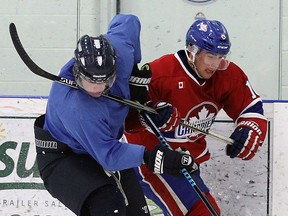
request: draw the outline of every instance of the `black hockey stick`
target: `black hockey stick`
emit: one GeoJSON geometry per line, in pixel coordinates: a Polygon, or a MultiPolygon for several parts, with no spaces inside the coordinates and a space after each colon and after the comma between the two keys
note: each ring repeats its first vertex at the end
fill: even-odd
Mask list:
{"type": "MultiPolygon", "coordinates": [[[[13,43],[16,50],[23,61],[30,70],[35,74],[48,79],[74,88],[78,88],[78,87],[75,81],[49,73],[38,66],[29,56],[25,50],[22,44],[18,35],[16,27],[14,23],[9,24],[10,35],[13,43]]],[[[121,97],[109,94],[103,94],[102,96],[115,101],[118,102],[123,103],[131,107],[135,108],[139,110],[143,110],[151,114],[157,114],[157,111],[147,106],[145,106],[137,102],[132,101],[121,97]]]]}
{"type": "MultiPolygon", "coordinates": [[[[196,183],[193,178],[191,174],[189,174],[187,170],[184,168],[182,168],[181,171],[184,176],[192,187],[193,187],[195,191],[199,197],[203,202],[211,214],[213,216],[220,216],[213,205],[212,204],[209,200],[206,195],[200,188],[196,183]]],[[[143,117],[148,125],[160,141],[160,144],[171,149],[171,148],[167,141],[158,128],[154,123],[150,117],[148,113],[144,112],[140,112],[143,117]]]]}
{"type": "MultiPolygon", "coordinates": [[[[38,66],[29,56],[25,50],[22,44],[18,35],[16,27],[14,23],[11,23],[9,26],[10,35],[15,48],[18,53],[20,57],[29,69],[35,74],[44,78],[75,88],[79,88],[78,87],[75,81],[49,73],[38,66]]],[[[131,100],[117,96],[109,94],[103,94],[102,96],[114,101],[125,104],[140,111],[144,111],[149,113],[152,114],[157,114],[156,110],[152,108],[131,100]]],[[[233,143],[233,140],[231,139],[215,133],[211,131],[205,131],[188,123],[187,121],[181,121],[181,123],[179,123],[185,127],[186,127],[199,132],[206,135],[219,139],[229,144],[233,143]]]]}

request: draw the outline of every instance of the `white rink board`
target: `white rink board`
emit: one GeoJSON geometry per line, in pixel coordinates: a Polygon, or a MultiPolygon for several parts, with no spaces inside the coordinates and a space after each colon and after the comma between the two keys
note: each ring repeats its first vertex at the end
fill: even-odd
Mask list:
{"type": "MultiPolygon", "coordinates": [[[[288,146],[284,144],[288,137],[285,128],[288,128],[288,103],[265,103],[265,111],[266,115],[270,121],[270,127],[274,129],[270,131],[270,143],[267,137],[265,142],[259,153],[252,161],[230,160],[224,153],[225,145],[217,140],[209,138],[209,145],[212,155],[211,160],[202,165],[202,174],[204,180],[217,200],[222,210],[222,215],[230,216],[259,216],[268,215],[279,216],[286,215],[288,208],[287,192],[288,188],[288,173],[287,154],[288,146]],[[272,170],[268,171],[271,165],[272,170]],[[269,145],[273,147],[270,150],[269,145]]],[[[0,98],[0,215],[7,216],[43,216],[74,215],[65,206],[55,199],[51,197],[43,187],[42,182],[36,170],[35,163],[35,152],[33,128],[34,118],[45,112],[46,99],[4,98],[0,98]]],[[[233,123],[216,122],[211,130],[229,137],[233,123]]],[[[220,113],[218,120],[227,120],[225,113],[220,113]]]]}
{"type": "Polygon", "coordinates": [[[34,117],[45,111],[45,107],[46,101],[42,100],[12,99],[1,99],[0,106],[1,113],[0,124],[0,216],[20,215],[27,216],[37,215],[42,216],[55,215],[73,215],[64,205],[50,195],[46,190],[37,188],[43,188],[43,183],[37,171],[35,175],[35,160],[36,154],[35,149],[33,127],[34,117]],[[17,189],[19,188],[27,188],[25,189],[17,189]]]}

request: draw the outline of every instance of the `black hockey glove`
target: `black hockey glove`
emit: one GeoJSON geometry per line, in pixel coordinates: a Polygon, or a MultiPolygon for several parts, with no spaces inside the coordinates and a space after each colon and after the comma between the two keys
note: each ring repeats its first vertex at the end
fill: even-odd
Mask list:
{"type": "Polygon", "coordinates": [[[189,154],[187,154],[183,151],[175,151],[163,146],[159,144],[160,145],[156,145],[152,151],[146,150],[145,149],[144,157],[144,161],[148,168],[153,172],[159,174],[167,173],[168,174],[176,175],[180,173],[182,168],[186,168],[186,170],[190,173],[198,169],[198,165],[194,162],[194,158],[189,154]]]}
{"type": "MultiPolygon", "coordinates": [[[[162,131],[174,131],[179,124],[181,119],[180,113],[176,107],[174,107],[169,103],[159,100],[156,100],[152,101],[148,101],[145,105],[155,109],[158,113],[159,114],[149,114],[152,120],[158,128],[162,131]]],[[[142,125],[148,129],[149,129],[142,116],[140,114],[140,121],[142,125]]]]}
{"type": "Polygon", "coordinates": [[[148,90],[149,90],[148,86],[151,80],[152,75],[151,71],[149,67],[149,64],[146,64],[142,66],[141,70],[139,70],[137,65],[134,65],[131,75],[131,76],[129,79],[130,94],[131,100],[137,101],[141,103],[142,104],[146,102],[147,100],[148,94],[148,90]]]}

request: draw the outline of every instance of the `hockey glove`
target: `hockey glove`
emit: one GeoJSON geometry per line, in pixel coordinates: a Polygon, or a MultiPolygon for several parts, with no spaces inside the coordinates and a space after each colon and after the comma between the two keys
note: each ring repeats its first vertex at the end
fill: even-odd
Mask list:
{"type": "Polygon", "coordinates": [[[194,163],[194,158],[189,154],[187,154],[183,151],[175,151],[163,146],[159,144],[160,145],[156,145],[152,151],[146,150],[145,149],[144,157],[144,161],[148,168],[153,172],[158,174],[162,174],[165,173],[175,175],[180,173],[182,168],[186,168],[186,170],[190,173],[198,169],[198,167],[196,163],[194,163]]]}
{"type": "MultiPolygon", "coordinates": [[[[169,103],[159,100],[155,100],[153,101],[149,101],[144,104],[148,106],[155,109],[158,113],[159,114],[151,114],[149,115],[157,127],[162,131],[174,131],[179,124],[180,122],[180,112],[176,109],[178,108],[174,107],[169,103]]],[[[146,125],[145,121],[141,115],[140,116],[140,121],[143,126],[149,129],[150,128],[146,125]]]]}
{"type": "Polygon", "coordinates": [[[258,149],[262,144],[265,138],[266,132],[266,125],[263,125],[265,123],[262,123],[263,128],[260,127],[259,124],[254,121],[252,121],[242,120],[238,125],[233,132],[230,137],[235,141],[232,145],[227,145],[226,150],[226,154],[232,158],[238,157],[244,160],[248,160],[252,159],[255,155],[258,149]],[[264,129],[264,134],[262,130],[263,130],[264,129]]]}
{"type": "Polygon", "coordinates": [[[152,74],[148,64],[146,64],[139,70],[137,65],[134,65],[131,75],[131,76],[129,79],[130,94],[131,100],[137,101],[141,103],[142,104],[146,102],[147,101],[148,93],[148,86],[151,80],[152,74]]]}

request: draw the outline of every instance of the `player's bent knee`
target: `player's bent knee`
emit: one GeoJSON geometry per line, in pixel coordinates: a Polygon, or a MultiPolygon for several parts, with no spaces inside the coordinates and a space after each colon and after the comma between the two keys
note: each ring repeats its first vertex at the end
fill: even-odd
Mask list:
{"type": "Polygon", "coordinates": [[[112,216],[110,215],[125,216],[126,214],[126,208],[124,198],[121,192],[116,186],[112,185],[106,185],[102,187],[91,193],[91,194],[87,199],[82,207],[81,216],[112,216]]]}

